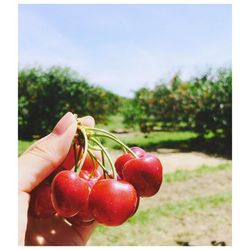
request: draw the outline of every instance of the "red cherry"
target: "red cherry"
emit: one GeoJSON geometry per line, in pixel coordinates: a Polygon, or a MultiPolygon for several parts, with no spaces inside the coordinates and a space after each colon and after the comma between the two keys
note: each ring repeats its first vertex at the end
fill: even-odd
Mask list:
{"type": "Polygon", "coordinates": [[[72,217],[66,219],[71,223],[71,224],[79,226],[85,226],[89,224],[94,221],[94,218],[92,214],[90,209],[89,208],[89,203],[86,203],[82,209],[75,215],[72,217]]]}
{"type": "Polygon", "coordinates": [[[134,212],[136,208],[138,199],[136,191],[132,185],[124,181],[118,181],[114,179],[102,179],[97,182],[91,191],[89,199],[89,205],[93,215],[96,221],[102,224],[109,226],[116,226],[120,225],[126,221],[134,212]]]}
{"type": "Polygon", "coordinates": [[[63,166],[60,166],[56,168],[45,180],[45,181],[47,184],[51,184],[55,176],[60,172],[66,169],[63,168],[63,166]]]}
{"type": "Polygon", "coordinates": [[[58,214],[64,217],[69,217],[73,216],[80,211],[83,206],[87,203],[89,194],[89,188],[87,182],[83,179],[79,177],[76,173],[72,171],[64,170],[56,175],[52,183],[52,188],[51,186],[52,193],[51,197],[52,199],[52,203],[54,207],[58,214]]]}
{"type": "MultiPolygon", "coordinates": [[[[76,215],[67,219],[70,223],[79,226],[85,226],[91,224],[94,220],[94,218],[89,207],[89,200],[76,215]]],[[[102,174],[101,169],[95,169],[90,172],[84,169],[82,169],[79,174],[79,177],[85,180],[88,184],[89,188],[89,192],[98,180],[101,178],[102,174]]]]}
{"type": "Polygon", "coordinates": [[[130,153],[125,153],[127,154],[124,154],[118,157],[115,162],[115,167],[117,172],[119,176],[120,177],[122,178],[123,177],[122,172],[124,165],[126,162],[134,158],[130,153]]]}
{"type": "Polygon", "coordinates": [[[92,172],[91,171],[98,168],[98,164],[94,159],[92,160],[91,156],[87,153],[82,169],[92,172]]]}
{"type": "Polygon", "coordinates": [[[140,197],[137,193],[137,198],[138,198],[137,200],[137,204],[135,209],[133,213],[130,217],[132,217],[137,211],[139,207],[140,201],[140,197]]]}
{"type": "MultiPolygon", "coordinates": [[[[123,180],[123,170],[125,163],[134,158],[131,153],[127,153],[120,156],[116,159],[115,166],[117,172],[121,180],[122,178],[123,180]]],[[[131,150],[140,158],[144,156],[146,152],[141,148],[139,147],[132,147],[131,150]]]]}
{"type": "MultiPolygon", "coordinates": [[[[67,170],[71,170],[74,166],[75,165],[74,150],[73,146],[71,146],[69,151],[65,159],[62,164],[63,168],[67,170]]],[[[80,149],[80,146],[76,146],[76,153],[77,155],[80,149]]],[[[80,158],[81,160],[82,154],[81,152],[80,158]]]]}
{"type": "Polygon", "coordinates": [[[29,205],[29,210],[28,212],[30,216],[37,218],[47,218],[51,216],[56,213],[55,209],[53,207],[51,200],[51,189],[50,185],[44,182],[40,183],[35,189],[33,189],[31,193],[31,197],[29,205]]]}
{"type": "Polygon", "coordinates": [[[80,177],[87,181],[89,185],[90,188],[92,188],[95,184],[102,176],[102,171],[101,169],[97,169],[90,171],[83,169],[82,168],[79,174],[79,178],[80,177]]]}
{"type": "Polygon", "coordinates": [[[140,158],[144,156],[146,153],[142,148],[138,147],[131,147],[130,149],[140,158]]]}
{"type": "Polygon", "coordinates": [[[162,170],[162,165],[159,159],[151,154],[146,153],[142,158],[137,159],[133,159],[127,162],[124,166],[123,172],[124,180],[125,180],[130,183],[134,186],[139,196],[144,197],[148,197],[152,196],[157,193],[161,185],[162,181],[162,175],[163,168],[162,170]]]}

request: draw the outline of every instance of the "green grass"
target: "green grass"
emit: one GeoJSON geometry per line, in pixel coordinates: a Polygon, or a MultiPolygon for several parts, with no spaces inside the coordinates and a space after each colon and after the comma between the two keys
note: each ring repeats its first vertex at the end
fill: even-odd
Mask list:
{"type": "MultiPolygon", "coordinates": [[[[145,137],[143,133],[138,132],[125,134],[120,134],[116,136],[121,139],[123,142],[129,146],[139,146],[146,149],[152,148],[154,149],[158,147],[158,145],[161,145],[167,142],[170,143],[172,142],[177,143],[190,140],[191,139],[196,137],[196,134],[192,132],[186,131],[182,132],[153,132],[148,135],[148,137],[145,137]]],[[[25,151],[34,141],[27,141],[19,140],[18,143],[18,151],[19,155],[25,151]]],[[[116,143],[111,140],[107,139],[103,139],[105,140],[100,140],[105,143],[103,144],[107,147],[111,149],[119,149],[119,147],[116,143]]]]}
{"type": "MultiPolygon", "coordinates": [[[[146,136],[142,133],[140,132],[136,132],[125,134],[120,134],[116,135],[119,139],[123,141],[126,145],[131,146],[136,146],[134,145],[147,149],[155,149],[159,147],[165,147],[165,145],[172,144],[182,143],[188,141],[197,137],[196,133],[188,131],[172,132],[162,131],[158,131],[160,132],[152,132],[146,136]]],[[[119,148],[119,146],[111,140],[107,139],[103,139],[102,141],[104,142],[105,146],[110,148],[117,149],[119,148]]]]}
{"type": "Polygon", "coordinates": [[[34,141],[28,141],[18,140],[18,156],[22,154],[33,142],[34,144],[34,141]]]}
{"type": "MultiPolygon", "coordinates": [[[[180,218],[186,214],[191,213],[195,211],[208,209],[217,207],[224,203],[228,203],[232,201],[232,196],[231,192],[225,192],[219,193],[214,195],[202,197],[196,197],[192,199],[179,202],[175,203],[164,203],[160,206],[137,212],[137,213],[125,223],[130,225],[141,224],[146,224],[150,222],[155,220],[155,218],[159,218],[163,216],[166,217],[170,217],[172,216],[180,218]]],[[[96,230],[95,234],[102,234],[111,229],[101,225],[96,230]]]]}
{"type": "Polygon", "coordinates": [[[231,170],[232,166],[232,164],[230,163],[226,163],[213,167],[204,165],[196,169],[192,170],[178,170],[173,173],[167,174],[164,175],[164,182],[169,183],[171,183],[179,181],[185,181],[189,179],[199,177],[206,174],[213,173],[220,171],[231,170]]]}
{"type": "Polygon", "coordinates": [[[105,123],[96,124],[96,127],[99,128],[104,129],[110,131],[111,131],[115,130],[119,128],[120,129],[125,129],[125,126],[123,122],[123,116],[121,115],[112,115],[114,116],[109,116],[107,122],[105,123]]]}

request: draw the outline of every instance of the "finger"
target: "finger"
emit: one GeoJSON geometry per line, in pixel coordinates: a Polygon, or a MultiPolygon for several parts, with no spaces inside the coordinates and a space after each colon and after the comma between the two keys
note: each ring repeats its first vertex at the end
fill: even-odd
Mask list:
{"type": "Polygon", "coordinates": [[[25,235],[27,224],[27,214],[28,206],[30,198],[30,195],[25,192],[19,192],[18,197],[18,209],[19,213],[18,222],[18,242],[19,246],[23,246],[24,245],[25,235]]]}
{"type": "Polygon", "coordinates": [[[85,126],[93,128],[95,125],[95,121],[93,117],[91,116],[84,116],[86,117],[82,117],[77,120],[84,124],[85,126]]]}
{"type": "Polygon", "coordinates": [[[71,112],[66,113],[57,124],[51,133],[45,137],[41,139],[31,146],[19,159],[19,190],[26,192],[30,192],[40,183],[57,167],[62,163],[66,156],[69,150],[72,141],[76,132],[77,124],[75,117],[71,112]]]}

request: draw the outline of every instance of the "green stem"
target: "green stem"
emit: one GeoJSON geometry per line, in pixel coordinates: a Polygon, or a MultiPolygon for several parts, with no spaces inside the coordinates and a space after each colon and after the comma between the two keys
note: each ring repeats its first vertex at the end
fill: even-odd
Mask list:
{"type": "Polygon", "coordinates": [[[98,131],[109,135],[119,140],[116,136],[109,132],[105,130],[97,128],[86,127],[85,129],[87,130],[94,131],[98,131]]]}
{"type": "Polygon", "coordinates": [[[94,138],[89,138],[89,140],[91,140],[97,144],[103,151],[107,158],[111,166],[113,174],[114,179],[117,179],[117,174],[115,168],[115,167],[110,156],[106,150],[100,142],[94,138]]]}
{"type": "Polygon", "coordinates": [[[115,141],[116,142],[122,146],[122,148],[124,148],[130,153],[134,156],[132,157],[139,158],[130,148],[116,137],[109,136],[108,134],[94,134],[94,136],[99,137],[103,137],[108,138],[115,141]]]}
{"type": "Polygon", "coordinates": [[[79,129],[82,134],[84,138],[84,151],[82,159],[81,159],[79,167],[76,169],[76,173],[78,173],[79,174],[81,170],[87,155],[88,144],[88,140],[87,135],[85,129],[81,127],[80,129],[79,127],[79,129]]]}
{"type": "Polygon", "coordinates": [[[103,151],[99,148],[95,147],[89,143],[88,146],[89,149],[97,151],[103,151]]]}
{"type": "Polygon", "coordinates": [[[92,156],[90,157],[93,157],[96,162],[100,165],[104,172],[108,173],[108,171],[106,167],[101,163],[93,153],[92,151],[88,149],[88,153],[92,156]]]}
{"type": "Polygon", "coordinates": [[[75,165],[74,169],[75,173],[77,169],[77,164],[78,162],[76,152],[76,145],[74,141],[73,145],[74,157],[74,161],[75,165]]]}
{"type": "MultiPolygon", "coordinates": [[[[102,163],[104,166],[105,164],[105,162],[104,153],[105,152],[101,151],[102,163]]],[[[103,171],[104,176],[105,180],[107,177],[105,171],[103,171]]]]}
{"type": "Polygon", "coordinates": [[[78,153],[77,158],[77,163],[79,161],[82,150],[82,144],[81,146],[80,144],[78,153]]]}

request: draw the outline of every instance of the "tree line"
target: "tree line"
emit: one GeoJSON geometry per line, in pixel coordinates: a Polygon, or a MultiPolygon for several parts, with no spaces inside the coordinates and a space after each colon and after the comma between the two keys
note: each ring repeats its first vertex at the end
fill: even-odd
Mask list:
{"type": "Polygon", "coordinates": [[[192,78],[188,81],[183,81],[178,73],[175,75],[170,82],[162,82],[158,84],[152,89],[143,87],[134,92],[134,98],[130,99],[126,99],[98,86],[93,85],[69,68],[54,67],[44,70],[38,67],[26,68],[19,71],[18,80],[18,127],[20,139],[29,139],[35,136],[43,136],[50,132],[53,127],[63,114],[69,111],[76,113],[80,116],[87,115],[91,115],[96,118],[97,123],[106,121],[109,115],[121,112],[124,118],[124,122],[127,126],[132,127],[138,126],[142,132],[147,133],[156,130],[191,130],[196,132],[202,137],[212,134],[214,136],[231,139],[232,129],[232,73],[231,69],[222,68],[213,73],[209,72],[197,77],[192,78]]]}

